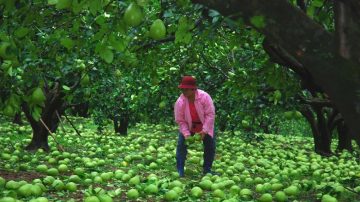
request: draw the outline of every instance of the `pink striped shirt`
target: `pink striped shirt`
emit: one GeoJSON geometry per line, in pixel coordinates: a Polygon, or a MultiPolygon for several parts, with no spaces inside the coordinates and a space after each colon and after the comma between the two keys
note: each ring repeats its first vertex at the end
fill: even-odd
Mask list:
{"type": "MultiPolygon", "coordinates": [[[[199,117],[203,125],[203,129],[201,129],[212,137],[213,137],[214,133],[215,109],[212,99],[209,94],[202,90],[198,89],[195,92],[195,99],[194,104],[199,117]]],[[[189,106],[189,102],[187,98],[182,94],[181,94],[177,100],[175,104],[174,109],[175,121],[178,123],[180,132],[185,136],[190,136],[190,129],[192,125],[192,121],[189,106]]]]}

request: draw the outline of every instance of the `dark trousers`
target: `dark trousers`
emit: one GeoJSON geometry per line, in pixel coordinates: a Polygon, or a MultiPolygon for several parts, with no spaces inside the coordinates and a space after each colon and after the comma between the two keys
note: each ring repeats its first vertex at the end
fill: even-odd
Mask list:
{"type": "MultiPolygon", "coordinates": [[[[210,172],[214,159],[215,155],[216,143],[215,133],[213,139],[210,135],[206,134],[203,140],[204,150],[203,157],[204,161],[203,166],[203,172],[206,173],[210,172]]],[[[177,169],[180,174],[184,174],[184,170],[185,162],[187,154],[187,147],[185,143],[185,139],[182,133],[179,132],[178,139],[176,154],[177,169]]]]}

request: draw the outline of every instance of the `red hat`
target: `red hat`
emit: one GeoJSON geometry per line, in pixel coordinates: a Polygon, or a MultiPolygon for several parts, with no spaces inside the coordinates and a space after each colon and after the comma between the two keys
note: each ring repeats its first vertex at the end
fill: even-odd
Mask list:
{"type": "Polygon", "coordinates": [[[182,80],[179,86],[177,87],[183,89],[184,89],[188,88],[193,89],[197,88],[196,83],[196,79],[194,77],[190,76],[183,76],[182,80]]]}

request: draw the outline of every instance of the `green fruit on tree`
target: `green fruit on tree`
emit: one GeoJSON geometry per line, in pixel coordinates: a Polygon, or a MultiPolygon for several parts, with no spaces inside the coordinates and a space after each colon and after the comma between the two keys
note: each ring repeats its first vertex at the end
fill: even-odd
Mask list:
{"type": "Polygon", "coordinates": [[[191,190],[191,195],[197,198],[201,197],[203,193],[203,190],[199,187],[193,187],[191,190]]]}
{"type": "Polygon", "coordinates": [[[165,199],[165,200],[169,201],[173,201],[178,199],[178,193],[176,191],[172,190],[171,190],[167,192],[166,192],[164,197],[165,199]]]}
{"type": "Polygon", "coordinates": [[[139,197],[139,193],[137,189],[130,189],[127,193],[127,197],[130,199],[137,199],[139,197]]]}
{"type": "Polygon", "coordinates": [[[87,74],[83,75],[83,77],[81,79],[80,84],[83,86],[87,86],[90,82],[90,78],[88,74],[87,74]]]}
{"type": "Polygon", "coordinates": [[[161,109],[165,108],[166,104],[166,102],[165,101],[161,101],[159,104],[159,108],[161,109]]]}
{"type": "Polygon", "coordinates": [[[158,20],[155,20],[152,24],[150,28],[150,37],[156,40],[158,40],[163,39],[166,35],[166,28],[162,20],[160,19],[156,19],[158,20]]]}
{"type": "Polygon", "coordinates": [[[39,87],[37,87],[33,92],[31,96],[31,102],[36,103],[34,104],[39,104],[43,103],[46,99],[45,94],[44,96],[43,90],[39,87]]]}
{"type": "Polygon", "coordinates": [[[4,108],[3,113],[5,116],[13,117],[15,115],[15,111],[11,105],[8,105],[4,108]]]}
{"type": "Polygon", "coordinates": [[[126,24],[130,26],[139,26],[143,19],[143,14],[141,9],[137,4],[133,3],[131,3],[127,8],[124,14],[124,19],[126,24]]]}

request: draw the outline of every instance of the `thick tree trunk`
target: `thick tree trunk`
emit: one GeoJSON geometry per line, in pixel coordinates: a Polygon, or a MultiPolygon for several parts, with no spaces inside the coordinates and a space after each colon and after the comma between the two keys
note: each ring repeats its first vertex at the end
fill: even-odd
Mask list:
{"type": "Polygon", "coordinates": [[[353,149],[351,141],[352,140],[347,127],[346,128],[346,124],[344,124],[344,121],[337,126],[338,136],[338,144],[337,151],[341,152],[343,150],[347,150],[351,152],[353,151],[353,149]]]}
{"type": "MultiPolygon", "coordinates": [[[[352,41],[351,54],[349,59],[344,57],[336,50],[337,46],[336,38],[334,34],[327,31],[317,23],[311,19],[299,9],[290,4],[287,0],[215,0],[211,1],[199,0],[191,0],[195,3],[200,3],[218,11],[225,16],[229,16],[234,19],[241,17],[250,25],[250,19],[254,16],[263,16],[265,21],[265,27],[254,27],[273,43],[278,44],[296,61],[309,72],[317,85],[328,95],[347,123],[351,135],[360,145],[360,96],[357,95],[360,90],[360,68],[359,70],[360,63],[357,56],[360,49],[357,49],[360,43],[354,43],[360,40],[359,28],[359,18],[355,18],[354,15],[360,13],[355,9],[351,9],[352,20],[351,24],[353,25],[348,35],[348,41],[352,41]]],[[[351,3],[359,7],[355,0],[345,3],[349,9],[351,3]]]]}
{"type": "Polygon", "coordinates": [[[126,114],[123,114],[119,115],[115,115],[114,118],[113,123],[114,121],[114,128],[115,132],[120,134],[121,135],[127,135],[127,133],[129,122],[129,116],[126,114]]]}
{"type": "Polygon", "coordinates": [[[19,113],[16,113],[13,119],[13,123],[20,125],[22,125],[21,112],[17,112],[19,113]]]}
{"type": "MultiPolygon", "coordinates": [[[[44,103],[44,107],[42,108],[41,119],[50,130],[51,132],[55,132],[58,126],[60,120],[58,118],[56,114],[56,110],[61,115],[65,108],[63,98],[65,95],[59,89],[59,83],[56,83],[53,89],[46,89],[46,99],[44,103]]],[[[25,147],[26,150],[36,150],[40,148],[45,149],[43,150],[49,151],[48,138],[49,132],[41,122],[40,120],[35,120],[30,113],[30,109],[27,103],[22,103],[22,109],[33,130],[33,135],[30,144],[25,147]]]]}

